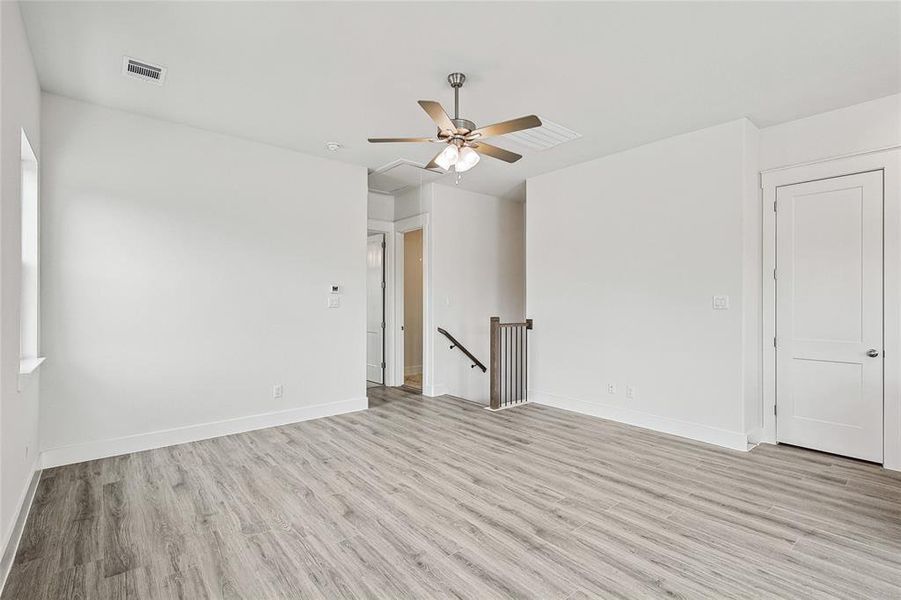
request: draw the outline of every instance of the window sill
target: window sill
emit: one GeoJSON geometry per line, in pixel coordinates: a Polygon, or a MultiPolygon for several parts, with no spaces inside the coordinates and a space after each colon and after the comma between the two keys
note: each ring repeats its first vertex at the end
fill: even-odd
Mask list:
{"type": "Polygon", "coordinates": [[[32,358],[20,359],[19,375],[29,375],[38,369],[41,364],[45,361],[45,357],[36,357],[32,358]]]}

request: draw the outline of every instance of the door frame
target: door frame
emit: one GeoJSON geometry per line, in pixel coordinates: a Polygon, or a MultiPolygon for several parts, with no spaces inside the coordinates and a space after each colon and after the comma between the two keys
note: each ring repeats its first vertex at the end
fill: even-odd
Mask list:
{"type": "MultiPolygon", "coordinates": [[[[395,273],[395,333],[400,341],[400,326],[403,322],[403,283],[403,235],[407,232],[422,229],[423,278],[422,283],[423,302],[422,329],[422,394],[431,397],[442,395],[442,391],[437,389],[433,382],[434,370],[434,349],[432,293],[432,246],[429,213],[424,213],[394,222],[395,234],[395,273]]],[[[396,385],[402,385],[404,380],[404,349],[402,343],[395,343],[395,364],[394,373],[396,385]]]]}
{"type": "MultiPolygon", "coordinates": [[[[376,236],[380,238],[381,259],[381,293],[380,297],[381,307],[381,315],[380,319],[381,333],[381,356],[379,361],[380,365],[381,379],[380,385],[386,385],[387,377],[387,292],[387,233],[370,230],[368,229],[367,244],[371,238],[376,236]]],[[[367,335],[368,333],[369,290],[367,288],[367,335]]],[[[368,339],[367,342],[367,382],[375,383],[368,378],[368,339]]],[[[367,274],[367,286],[368,284],[368,272],[367,274]]]]}
{"type": "Polygon", "coordinates": [[[369,219],[367,235],[384,234],[385,248],[383,257],[385,272],[384,311],[383,316],[385,322],[383,359],[386,364],[384,371],[384,381],[383,385],[388,386],[396,385],[394,377],[393,361],[395,340],[394,331],[394,312],[392,308],[394,304],[394,263],[395,245],[394,222],[369,219]]]}
{"type": "Polygon", "coordinates": [[[883,269],[883,316],[884,338],[883,422],[884,434],[883,464],[885,468],[901,471],[901,149],[894,148],[761,172],[763,224],[762,231],[762,325],[763,353],[761,366],[762,376],[763,443],[777,444],[775,411],[776,403],[776,350],[772,341],[776,335],[776,287],[773,275],[776,267],[776,218],[775,205],[777,188],[794,184],[872,171],[883,171],[883,269]]]}

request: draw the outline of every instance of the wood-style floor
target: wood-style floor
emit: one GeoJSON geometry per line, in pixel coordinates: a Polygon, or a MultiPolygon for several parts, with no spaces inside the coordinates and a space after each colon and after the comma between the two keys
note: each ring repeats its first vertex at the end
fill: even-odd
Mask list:
{"type": "Polygon", "coordinates": [[[744,454],[533,404],[495,413],[453,398],[427,399],[404,391],[370,389],[371,410],[48,470],[42,479],[3,599],[210,598],[651,598],[901,598],[901,477],[872,465],[789,447],[764,446],[744,454]]]}

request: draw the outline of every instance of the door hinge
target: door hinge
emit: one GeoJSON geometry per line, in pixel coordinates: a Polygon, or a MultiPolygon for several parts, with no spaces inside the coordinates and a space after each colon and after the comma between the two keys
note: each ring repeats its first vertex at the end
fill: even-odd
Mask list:
{"type": "Polygon", "coordinates": [[[386,368],[386,363],[384,362],[381,363],[381,368],[384,369],[386,368]]]}
{"type": "Polygon", "coordinates": [[[386,247],[386,242],[383,240],[381,244],[382,249],[385,249],[386,247]]]}
{"type": "Polygon", "coordinates": [[[774,416],[778,415],[777,414],[777,405],[774,404],[774,416]]]}
{"type": "Polygon", "coordinates": [[[381,323],[381,328],[384,329],[386,328],[386,323],[384,322],[381,323]]]}
{"type": "Polygon", "coordinates": [[[387,282],[383,281],[381,283],[381,288],[384,289],[386,288],[386,283],[387,282]]]}
{"type": "Polygon", "coordinates": [[[773,278],[774,280],[777,279],[777,269],[774,268],[773,273],[773,278]]]}
{"type": "Polygon", "coordinates": [[[777,201],[774,201],[773,204],[773,211],[776,212],[777,212],[777,201]]]}
{"type": "Polygon", "coordinates": [[[777,339],[775,336],[773,339],[773,345],[775,349],[777,346],[777,339]]]}

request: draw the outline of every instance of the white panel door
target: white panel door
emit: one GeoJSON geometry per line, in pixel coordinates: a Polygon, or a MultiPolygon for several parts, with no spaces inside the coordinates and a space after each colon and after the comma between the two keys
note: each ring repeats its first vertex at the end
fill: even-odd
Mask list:
{"type": "Polygon", "coordinates": [[[777,271],[776,276],[777,312],[777,440],[782,442],[881,463],[883,459],[883,182],[881,170],[792,185],[777,188],[777,271]]]}
{"type": "Polygon", "coordinates": [[[384,336],[384,255],[383,234],[368,236],[367,253],[367,362],[366,369],[368,381],[383,384],[384,336]]]}

